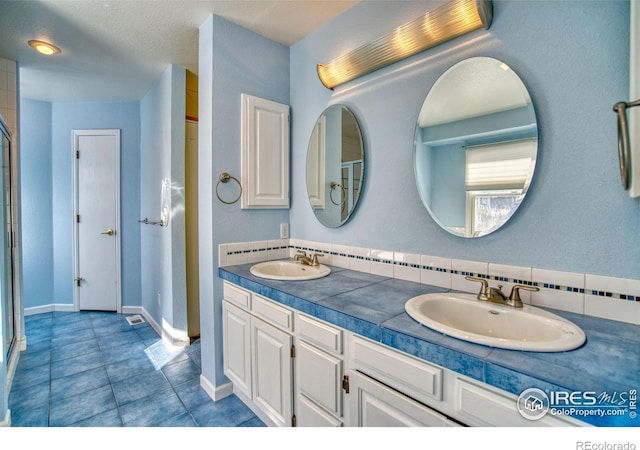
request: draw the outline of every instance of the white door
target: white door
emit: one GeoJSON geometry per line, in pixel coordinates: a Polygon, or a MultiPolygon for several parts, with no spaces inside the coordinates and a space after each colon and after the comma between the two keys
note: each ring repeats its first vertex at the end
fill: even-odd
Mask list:
{"type": "Polygon", "coordinates": [[[74,230],[75,274],[74,305],[76,310],[87,310],[120,311],[120,258],[119,207],[119,172],[120,130],[73,130],[73,140],[75,225],[74,230]]]}

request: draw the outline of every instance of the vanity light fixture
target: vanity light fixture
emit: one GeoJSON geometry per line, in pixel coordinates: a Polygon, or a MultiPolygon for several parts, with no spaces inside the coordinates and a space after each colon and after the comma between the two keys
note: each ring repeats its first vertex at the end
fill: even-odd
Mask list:
{"type": "Polygon", "coordinates": [[[56,54],[61,53],[61,49],[47,42],[39,40],[29,40],[28,43],[30,46],[40,53],[46,55],[52,55],[56,54]]]}
{"type": "Polygon", "coordinates": [[[483,27],[488,30],[492,22],[493,10],[492,0],[453,0],[433,10],[427,12],[421,16],[396,28],[394,31],[337,58],[326,64],[317,64],[318,75],[324,86],[330,89],[354,79],[389,65],[472,31],[483,27]]]}

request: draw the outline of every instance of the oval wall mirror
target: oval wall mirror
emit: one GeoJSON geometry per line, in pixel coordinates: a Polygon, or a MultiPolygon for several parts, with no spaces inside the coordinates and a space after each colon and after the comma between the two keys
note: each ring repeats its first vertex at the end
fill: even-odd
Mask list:
{"type": "Polygon", "coordinates": [[[364,171],[364,150],[363,141],[359,125],[355,116],[345,105],[333,105],[324,110],[318,119],[313,129],[308,147],[306,169],[306,178],[308,197],[315,215],[320,222],[327,227],[336,228],[347,222],[353,213],[361,193],[364,171]]]}
{"type": "Polygon", "coordinates": [[[462,61],[447,70],[434,84],[423,103],[416,126],[414,149],[414,171],[419,192],[424,205],[436,222],[445,230],[455,235],[470,238],[484,236],[497,230],[509,220],[522,202],[530,185],[536,164],[538,133],[536,117],[529,93],[521,80],[506,63],[487,57],[474,57],[462,61]]]}

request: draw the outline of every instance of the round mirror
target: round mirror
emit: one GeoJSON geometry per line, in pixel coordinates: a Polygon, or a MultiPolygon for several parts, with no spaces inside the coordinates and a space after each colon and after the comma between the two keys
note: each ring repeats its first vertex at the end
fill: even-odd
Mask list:
{"type": "Polygon", "coordinates": [[[480,237],[497,230],[509,220],[524,199],[531,182],[536,163],[538,132],[535,113],[528,91],[520,79],[507,64],[489,57],[475,57],[461,61],[446,71],[435,83],[425,99],[416,125],[414,152],[414,171],[419,192],[426,209],[441,227],[454,235],[468,237],[480,237]]]}
{"type": "Polygon", "coordinates": [[[361,192],[364,170],[364,154],[363,141],[357,120],[352,112],[344,105],[334,105],[329,107],[321,114],[312,131],[307,154],[306,176],[307,190],[310,203],[317,218],[323,225],[333,228],[343,225],[351,216],[356,206],[361,192]]]}

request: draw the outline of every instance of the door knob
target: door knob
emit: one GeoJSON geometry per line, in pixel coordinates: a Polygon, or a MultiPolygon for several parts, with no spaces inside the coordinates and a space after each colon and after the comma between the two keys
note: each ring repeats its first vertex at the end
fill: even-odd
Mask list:
{"type": "Polygon", "coordinates": [[[112,235],[114,234],[114,230],[112,229],[108,229],[106,230],[101,232],[100,234],[112,235]]]}

